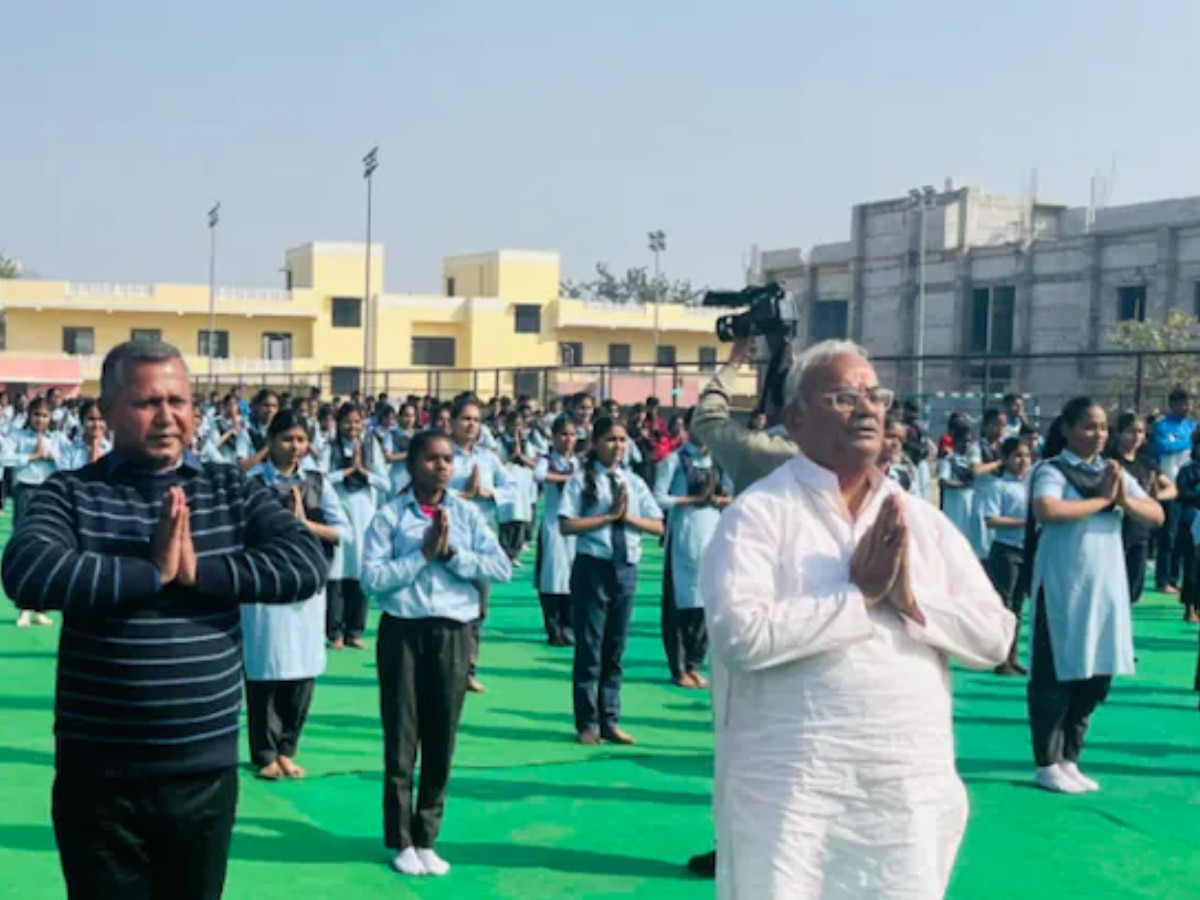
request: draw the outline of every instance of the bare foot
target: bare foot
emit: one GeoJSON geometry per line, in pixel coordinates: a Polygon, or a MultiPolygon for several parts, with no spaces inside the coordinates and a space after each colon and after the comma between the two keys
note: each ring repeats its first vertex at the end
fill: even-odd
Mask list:
{"type": "Polygon", "coordinates": [[[295,763],[292,759],[282,756],[278,758],[278,763],[283,773],[287,778],[296,779],[303,779],[306,775],[306,771],[295,763]]]}
{"type": "Polygon", "coordinates": [[[273,761],[259,770],[256,774],[259,779],[271,781],[276,781],[282,779],[285,775],[284,771],[279,761],[273,761]]]}

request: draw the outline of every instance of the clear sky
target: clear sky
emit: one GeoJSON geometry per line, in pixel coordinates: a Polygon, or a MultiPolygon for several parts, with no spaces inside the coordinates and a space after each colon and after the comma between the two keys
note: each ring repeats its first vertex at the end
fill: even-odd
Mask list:
{"type": "Polygon", "coordinates": [[[2,0],[0,15],[0,247],[42,276],[84,281],[207,281],[206,209],[221,199],[219,280],[225,284],[276,285],[285,248],[313,239],[360,240],[366,223],[360,157],[378,143],[375,233],[387,248],[388,290],[437,291],[443,255],[504,247],[559,250],[568,276],[585,276],[599,259],[620,269],[649,262],[644,233],[658,227],[669,234],[664,270],[711,286],[741,284],[743,257],[750,244],[779,248],[847,238],[851,203],[894,196],[950,176],[995,192],[1021,192],[1034,166],[1046,200],[1085,204],[1090,174],[1118,160],[1115,203],[1199,193],[1200,2],[1196,0],[821,0],[342,0],[205,0],[2,0]]]}

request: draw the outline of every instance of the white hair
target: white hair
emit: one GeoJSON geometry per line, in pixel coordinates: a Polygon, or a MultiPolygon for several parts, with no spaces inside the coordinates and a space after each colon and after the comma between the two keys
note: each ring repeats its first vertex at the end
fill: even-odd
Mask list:
{"type": "Polygon", "coordinates": [[[818,342],[798,352],[794,346],[792,364],[785,381],[784,394],[788,402],[794,403],[799,399],[802,382],[809,371],[823,365],[836,358],[846,356],[856,356],[864,360],[869,360],[868,352],[858,344],[847,340],[831,340],[818,342]]]}

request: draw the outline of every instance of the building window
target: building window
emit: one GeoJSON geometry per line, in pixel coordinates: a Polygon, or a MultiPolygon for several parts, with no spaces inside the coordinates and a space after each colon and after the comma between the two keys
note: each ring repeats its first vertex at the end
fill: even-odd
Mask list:
{"type": "Polygon", "coordinates": [[[560,357],[562,366],[580,366],[584,364],[583,342],[560,342],[560,357]]]}
{"type": "Polygon", "coordinates": [[[1135,286],[1126,286],[1118,288],[1118,308],[1117,315],[1118,321],[1131,321],[1144,322],[1146,318],[1146,288],[1143,284],[1135,286]]]}
{"type": "Polygon", "coordinates": [[[541,330],[541,306],[534,304],[515,304],[514,309],[514,325],[515,333],[522,334],[539,334],[541,330]]]}
{"type": "Polygon", "coordinates": [[[518,396],[526,396],[537,399],[541,394],[541,372],[535,371],[518,371],[515,378],[514,391],[518,396]]]}
{"type": "Polygon", "coordinates": [[[699,350],[699,367],[701,371],[707,372],[714,371],[717,366],[717,348],[713,347],[701,347],[699,350]]]}
{"type": "Polygon", "coordinates": [[[998,286],[989,288],[977,288],[973,290],[968,351],[974,353],[1011,353],[1014,349],[1015,317],[1015,286],[998,286]]]}
{"type": "Polygon", "coordinates": [[[411,344],[411,356],[412,364],[432,366],[451,367],[455,365],[456,350],[454,338],[436,337],[413,337],[411,344]]]}
{"type": "Polygon", "coordinates": [[[95,351],[95,340],[94,329],[89,327],[63,327],[62,332],[62,338],[63,352],[72,355],[93,355],[95,351]]]}
{"type": "Polygon", "coordinates": [[[292,335],[288,333],[262,333],[262,359],[269,360],[285,361],[293,359],[292,344],[292,335]]]}
{"type": "Polygon", "coordinates": [[[453,277],[447,277],[445,280],[445,292],[447,297],[456,297],[456,279],[453,277]]]}
{"type": "Polygon", "coordinates": [[[812,333],[811,338],[813,343],[825,340],[838,340],[845,339],[848,335],[848,309],[849,305],[847,300],[819,300],[813,303],[812,320],[812,333]]]}
{"type": "Polygon", "coordinates": [[[610,344],[608,348],[608,365],[611,367],[625,369],[629,368],[631,364],[631,349],[629,344],[610,344]]]}
{"type": "Polygon", "coordinates": [[[198,337],[198,356],[205,357],[210,357],[210,345],[212,346],[211,357],[216,358],[229,358],[229,331],[220,330],[213,332],[206,330],[200,330],[198,337]]]}
{"type": "Polygon", "coordinates": [[[657,348],[656,357],[656,364],[662,366],[674,366],[676,362],[676,347],[672,345],[661,345],[657,348]]]}
{"type": "Polygon", "coordinates": [[[331,381],[331,394],[335,396],[344,396],[352,394],[360,390],[359,384],[360,380],[360,370],[352,367],[331,367],[330,373],[331,381]]]}
{"type": "Polygon", "coordinates": [[[153,343],[160,342],[162,338],[162,333],[161,329],[131,329],[131,341],[142,343],[153,343]]]}
{"type": "Polygon", "coordinates": [[[339,328],[362,328],[362,302],[360,298],[348,297],[333,297],[332,302],[332,327],[339,328]]]}

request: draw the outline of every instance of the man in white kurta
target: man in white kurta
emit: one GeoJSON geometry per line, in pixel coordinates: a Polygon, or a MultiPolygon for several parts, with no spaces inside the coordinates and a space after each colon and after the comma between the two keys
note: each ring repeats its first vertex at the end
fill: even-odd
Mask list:
{"type": "Polygon", "coordinates": [[[713,649],[713,692],[717,726],[715,804],[718,847],[718,897],[724,900],[934,900],[943,896],[968,817],[965,791],[956,773],[948,658],[985,670],[1005,660],[1015,625],[963,536],[934,506],[908,496],[874,469],[890,397],[857,347],[832,342],[814,347],[797,363],[788,426],[802,453],[747,490],[726,512],[708,551],[702,577],[713,649]]]}

